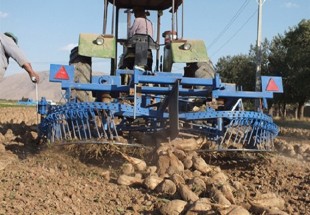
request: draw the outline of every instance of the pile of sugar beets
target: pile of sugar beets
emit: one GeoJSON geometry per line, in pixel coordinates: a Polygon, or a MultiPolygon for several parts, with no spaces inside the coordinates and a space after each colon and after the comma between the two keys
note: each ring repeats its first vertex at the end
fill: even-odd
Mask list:
{"type": "Polygon", "coordinates": [[[244,185],[238,181],[230,180],[228,176],[222,171],[220,167],[207,164],[203,158],[195,151],[201,146],[196,139],[177,139],[168,143],[162,143],[156,150],[157,157],[155,165],[149,166],[144,160],[121,153],[127,162],[122,165],[120,174],[117,179],[117,183],[121,185],[146,187],[151,192],[156,192],[164,196],[169,200],[166,203],[161,205],[159,210],[161,214],[168,215],[187,214],[185,215],[204,214],[224,214],[235,215],[258,214],[288,214],[283,211],[285,208],[285,201],[274,193],[256,193],[255,197],[251,196],[244,185]]]}

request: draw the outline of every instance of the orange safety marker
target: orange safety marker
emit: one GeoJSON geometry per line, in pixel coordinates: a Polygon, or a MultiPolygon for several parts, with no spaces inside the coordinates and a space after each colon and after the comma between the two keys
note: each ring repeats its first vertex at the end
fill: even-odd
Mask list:
{"type": "Polygon", "coordinates": [[[56,73],[54,78],[57,79],[69,80],[69,77],[67,72],[64,66],[60,66],[62,67],[56,72],[58,73],[56,73]]]}
{"type": "Polygon", "coordinates": [[[266,90],[267,91],[279,91],[279,88],[275,82],[272,78],[270,78],[267,85],[266,90]]]}

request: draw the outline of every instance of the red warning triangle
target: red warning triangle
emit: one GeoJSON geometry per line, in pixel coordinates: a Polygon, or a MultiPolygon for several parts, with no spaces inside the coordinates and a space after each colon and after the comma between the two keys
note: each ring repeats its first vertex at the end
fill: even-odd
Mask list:
{"type": "Polygon", "coordinates": [[[56,72],[58,73],[56,73],[54,78],[56,79],[60,79],[69,80],[69,77],[66,70],[64,66],[60,66],[62,67],[56,72]]]}
{"type": "Polygon", "coordinates": [[[271,78],[270,78],[266,88],[266,91],[279,91],[279,89],[277,85],[273,79],[271,78]]]}

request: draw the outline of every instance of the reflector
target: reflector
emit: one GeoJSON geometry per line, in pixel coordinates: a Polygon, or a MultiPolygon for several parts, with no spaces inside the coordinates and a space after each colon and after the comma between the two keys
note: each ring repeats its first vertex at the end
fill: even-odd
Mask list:
{"type": "Polygon", "coordinates": [[[266,91],[279,91],[279,89],[277,85],[273,79],[271,78],[270,78],[266,88],[266,91]]]}
{"type": "Polygon", "coordinates": [[[61,66],[60,68],[55,75],[54,79],[55,78],[56,79],[69,80],[69,77],[66,70],[64,66],[61,66]]]}

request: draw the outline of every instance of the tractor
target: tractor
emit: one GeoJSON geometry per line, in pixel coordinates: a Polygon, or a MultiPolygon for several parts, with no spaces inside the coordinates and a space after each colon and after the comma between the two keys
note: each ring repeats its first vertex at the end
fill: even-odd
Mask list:
{"type": "Polygon", "coordinates": [[[50,106],[43,96],[38,105],[38,112],[41,116],[41,121],[39,125],[39,137],[55,144],[80,143],[116,144],[130,146],[141,146],[134,134],[147,135],[165,135],[166,139],[170,141],[179,137],[186,138],[201,138],[206,139],[203,150],[241,150],[268,151],[273,150],[273,141],[278,133],[278,128],[273,122],[272,118],[263,112],[267,107],[267,99],[272,99],[274,94],[283,92],[282,81],[281,77],[261,76],[262,87],[260,92],[243,91],[233,83],[222,83],[220,75],[215,72],[208,56],[206,47],[203,40],[196,40],[186,39],[183,34],[184,7],[183,0],[104,0],[103,33],[80,34],[78,46],[71,51],[69,65],[50,64],[50,82],[60,82],[67,103],[50,106]],[[129,37],[129,32],[132,21],[132,11],[136,8],[141,8],[156,17],[154,31],[156,36],[152,37],[148,34],[135,34],[129,37]],[[111,59],[109,73],[97,76],[92,73],[92,58],[100,58],[111,59]],[[259,110],[245,110],[243,103],[243,99],[261,101],[259,110]],[[124,39],[121,35],[123,29],[120,24],[121,15],[126,16],[127,22],[127,31],[124,39]],[[162,29],[162,19],[166,16],[171,16],[171,29],[162,29]],[[180,71],[173,71],[174,64],[184,64],[184,69],[180,71]],[[110,23],[111,31],[107,31],[108,23],[110,23]],[[119,57],[118,50],[123,50],[119,57]]]}

